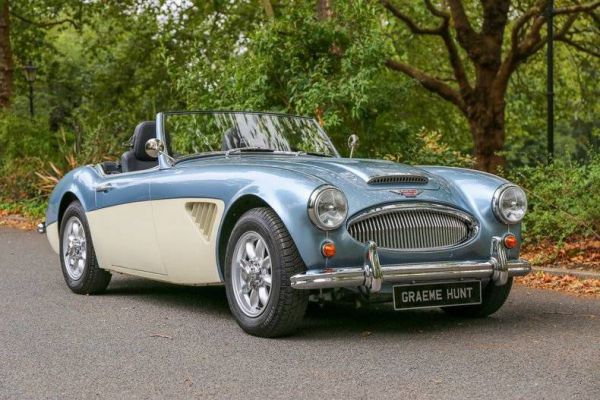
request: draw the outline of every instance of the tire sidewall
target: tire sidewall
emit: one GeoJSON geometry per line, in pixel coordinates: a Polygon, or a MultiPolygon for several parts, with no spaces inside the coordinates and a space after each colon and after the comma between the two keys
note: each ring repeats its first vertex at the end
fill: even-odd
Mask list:
{"type": "Polygon", "coordinates": [[[92,243],[91,236],[86,217],[85,212],[79,202],[73,202],[66,209],[61,221],[59,241],[60,261],[63,275],[68,287],[75,291],[82,291],[91,274],[92,274],[92,261],[95,257],[92,243]],[[76,216],[81,222],[85,233],[86,245],[86,252],[87,256],[83,272],[79,279],[75,280],[70,277],[67,271],[64,258],[63,242],[66,226],[70,218],[76,216]]]}
{"type": "Polygon", "coordinates": [[[238,222],[234,228],[228,242],[225,260],[225,274],[226,292],[231,311],[238,320],[243,324],[245,328],[250,330],[259,329],[267,325],[276,312],[278,305],[282,287],[281,286],[282,263],[283,259],[281,244],[276,242],[276,240],[270,232],[270,227],[268,223],[255,215],[244,215],[238,222]],[[271,272],[272,280],[270,296],[267,305],[262,313],[255,317],[247,316],[241,309],[237,302],[232,283],[233,255],[236,244],[242,235],[249,231],[253,231],[259,234],[264,240],[271,258],[271,272]]]}

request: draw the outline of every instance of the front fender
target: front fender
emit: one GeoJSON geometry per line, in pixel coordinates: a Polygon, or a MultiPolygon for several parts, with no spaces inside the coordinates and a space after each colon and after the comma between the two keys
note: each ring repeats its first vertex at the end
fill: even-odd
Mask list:
{"type": "MultiPolygon", "coordinates": [[[[521,224],[509,225],[503,223],[498,220],[495,215],[492,208],[492,201],[494,193],[500,186],[510,182],[505,179],[498,176],[483,172],[469,169],[451,167],[429,166],[420,167],[442,179],[448,184],[452,191],[464,201],[470,211],[479,221],[481,225],[480,229],[485,240],[489,240],[493,236],[501,236],[509,232],[514,233],[519,239],[519,244],[522,240],[521,235],[521,224]]],[[[518,258],[519,251],[519,247],[508,251],[509,258],[514,259],[518,258]]]]}
{"type": "Polygon", "coordinates": [[[231,207],[239,199],[249,195],[258,197],[274,210],[286,227],[296,246],[301,257],[307,268],[322,267],[325,259],[320,252],[321,245],[327,238],[327,233],[314,226],[308,216],[307,209],[309,197],[316,188],[321,186],[322,182],[309,181],[299,181],[297,177],[290,180],[279,178],[276,186],[267,186],[256,183],[247,186],[240,190],[227,206],[225,216],[231,207]]]}
{"type": "Polygon", "coordinates": [[[46,224],[47,226],[58,222],[60,207],[63,198],[69,193],[76,197],[82,205],[85,211],[89,211],[95,208],[95,193],[92,188],[97,179],[97,175],[92,166],[88,165],[77,168],[69,172],[61,179],[53,190],[49,198],[48,205],[46,212],[46,224]]]}

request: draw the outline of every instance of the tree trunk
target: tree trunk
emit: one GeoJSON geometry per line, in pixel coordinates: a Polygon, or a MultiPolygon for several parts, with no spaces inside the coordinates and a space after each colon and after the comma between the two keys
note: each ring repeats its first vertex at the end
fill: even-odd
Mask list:
{"type": "Polygon", "coordinates": [[[486,103],[475,104],[470,108],[471,112],[467,116],[474,144],[474,155],[476,159],[476,168],[480,170],[492,173],[498,173],[499,169],[504,168],[506,160],[504,155],[501,153],[504,147],[505,137],[505,118],[503,105],[496,107],[486,105],[486,103]]]}
{"type": "Polygon", "coordinates": [[[12,54],[10,40],[10,27],[9,4],[8,0],[1,0],[0,21],[0,108],[6,108],[10,106],[11,99],[13,91],[13,69],[12,54]]]}

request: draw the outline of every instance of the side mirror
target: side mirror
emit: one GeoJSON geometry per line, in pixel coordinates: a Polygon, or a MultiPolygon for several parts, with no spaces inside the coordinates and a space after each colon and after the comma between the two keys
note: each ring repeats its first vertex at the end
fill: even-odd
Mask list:
{"type": "Polygon", "coordinates": [[[356,134],[351,134],[348,138],[348,146],[350,149],[350,154],[349,158],[352,158],[355,148],[358,146],[359,138],[356,134]]]}
{"type": "Polygon", "coordinates": [[[164,152],[164,146],[163,142],[156,138],[152,138],[147,141],[145,145],[145,151],[147,155],[153,158],[157,158],[160,154],[164,152]]]}

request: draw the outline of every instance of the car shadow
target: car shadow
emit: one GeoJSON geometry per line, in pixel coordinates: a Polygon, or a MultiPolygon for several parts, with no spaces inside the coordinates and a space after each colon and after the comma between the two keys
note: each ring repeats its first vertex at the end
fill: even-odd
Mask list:
{"type": "Polygon", "coordinates": [[[162,306],[180,310],[209,313],[218,316],[229,317],[229,308],[226,297],[224,286],[183,286],[140,278],[119,276],[111,282],[106,291],[102,296],[113,297],[128,297],[149,302],[154,305],[162,306]]]}
{"type": "Polygon", "coordinates": [[[458,318],[449,315],[437,308],[425,310],[403,311],[394,311],[392,304],[373,304],[357,308],[351,305],[343,304],[327,304],[321,310],[317,306],[309,307],[302,329],[296,336],[302,338],[329,339],[351,335],[366,337],[376,334],[411,334],[446,332],[453,330],[471,329],[478,326],[488,326],[498,323],[493,317],[481,319],[458,318]]]}
{"type": "MultiPolygon", "coordinates": [[[[388,303],[371,304],[357,308],[353,304],[343,303],[328,303],[321,307],[316,304],[310,303],[302,324],[298,332],[288,339],[329,339],[351,335],[365,337],[375,334],[391,333],[403,334],[447,332],[450,330],[471,329],[484,326],[493,326],[500,323],[496,317],[480,319],[457,318],[446,314],[439,309],[394,312],[392,305],[388,303]]],[[[103,296],[114,297],[131,297],[161,307],[166,307],[183,311],[209,314],[216,317],[232,319],[223,286],[207,286],[201,287],[174,285],[140,278],[120,276],[111,283],[103,296]]]]}

